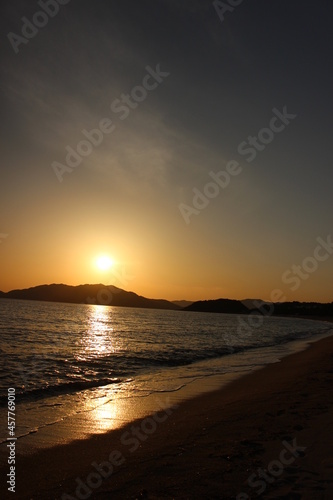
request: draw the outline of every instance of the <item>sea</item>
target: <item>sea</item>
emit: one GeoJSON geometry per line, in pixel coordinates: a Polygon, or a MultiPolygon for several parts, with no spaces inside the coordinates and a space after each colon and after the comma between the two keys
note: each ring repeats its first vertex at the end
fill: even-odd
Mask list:
{"type": "Polygon", "coordinates": [[[4,447],[8,436],[6,425],[8,408],[8,391],[15,396],[15,434],[18,448],[24,453],[113,429],[170,403],[170,395],[177,396],[179,400],[213,389],[237,376],[250,372],[270,363],[277,363],[286,355],[305,348],[309,343],[333,334],[332,323],[294,318],[206,313],[183,311],[130,308],[98,305],[57,303],[0,299],[0,344],[1,354],[0,377],[0,411],[1,425],[0,446],[4,447]]]}

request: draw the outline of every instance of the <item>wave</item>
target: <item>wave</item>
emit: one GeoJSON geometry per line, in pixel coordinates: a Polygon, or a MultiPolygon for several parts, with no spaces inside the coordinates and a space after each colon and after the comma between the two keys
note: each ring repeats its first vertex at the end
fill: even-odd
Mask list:
{"type": "MultiPolygon", "coordinates": [[[[83,380],[71,382],[67,382],[53,385],[46,385],[36,389],[26,390],[22,389],[16,390],[16,402],[21,402],[29,400],[36,400],[48,397],[51,397],[59,395],[70,394],[82,391],[106,386],[112,384],[121,383],[123,380],[116,378],[102,378],[104,379],[90,380],[83,380]]],[[[0,406],[7,406],[7,396],[0,396],[0,406]]]]}
{"type": "MultiPolygon", "coordinates": [[[[151,374],[160,369],[186,366],[202,361],[215,359],[263,347],[271,347],[306,338],[314,338],[319,334],[333,332],[331,324],[323,325],[317,329],[313,323],[313,329],[306,329],[306,324],[296,331],[293,324],[286,333],[284,328],[274,330],[274,325],[269,322],[258,328],[250,329],[250,333],[241,335],[235,327],[230,334],[222,333],[216,326],[210,335],[208,331],[198,335],[192,328],[183,336],[171,336],[163,337],[156,335],[153,343],[148,335],[132,340],[127,345],[127,350],[101,355],[93,353],[89,356],[81,351],[77,352],[62,351],[52,352],[44,351],[39,354],[27,353],[22,348],[7,358],[7,366],[0,369],[0,376],[3,387],[10,386],[5,382],[9,372],[14,375],[10,382],[16,389],[17,401],[36,400],[53,396],[70,394],[123,382],[130,377],[147,373],[151,374]],[[189,344],[190,348],[182,347],[189,344]],[[132,344],[134,349],[130,350],[132,344]]],[[[7,393],[0,392],[0,406],[7,406],[7,393]]]]}

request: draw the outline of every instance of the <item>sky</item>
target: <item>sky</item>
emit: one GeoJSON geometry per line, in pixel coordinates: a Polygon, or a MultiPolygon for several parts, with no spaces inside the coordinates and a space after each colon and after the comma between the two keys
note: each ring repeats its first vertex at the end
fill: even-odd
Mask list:
{"type": "Polygon", "coordinates": [[[112,284],[151,298],[181,299],[252,298],[332,302],[333,260],[332,134],[333,42],[331,2],[250,1],[228,2],[157,0],[79,0],[7,0],[1,3],[0,21],[2,74],[1,78],[0,285],[2,291],[53,283],[79,284],[90,283],[112,284]],[[95,260],[100,256],[108,256],[113,265],[98,267],[95,260]]]}

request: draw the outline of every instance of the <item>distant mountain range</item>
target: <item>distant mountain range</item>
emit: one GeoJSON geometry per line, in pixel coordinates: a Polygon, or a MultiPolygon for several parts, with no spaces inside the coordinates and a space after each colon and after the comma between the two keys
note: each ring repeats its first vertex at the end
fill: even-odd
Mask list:
{"type": "Polygon", "coordinates": [[[313,302],[290,302],[276,303],[266,302],[259,299],[247,299],[243,301],[224,299],[219,299],[215,300],[199,301],[193,303],[189,306],[184,308],[184,310],[193,311],[218,313],[243,314],[255,313],[272,316],[305,316],[328,317],[333,317],[333,302],[324,304],[313,302]]]}
{"type": "Polygon", "coordinates": [[[208,312],[229,313],[240,314],[244,314],[249,313],[249,309],[240,301],[236,300],[224,299],[219,299],[215,300],[209,300],[193,302],[192,304],[183,309],[189,311],[208,312]]]}
{"type": "Polygon", "coordinates": [[[76,286],[72,286],[61,284],[52,284],[50,285],[43,285],[21,290],[13,290],[7,293],[0,292],[0,298],[5,298],[26,300],[49,301],[53,302],[76,303],[96,304],[128,307],[149,308],[177,310],[181,307],[169,301],[162,299],[149,299],[138,295],[133,292],[129,292],[113,286],[106,286],[102,284],[88,284],[76,286]]]}
{"type": "Polygon", "coordinates": [[[172,303],[180,307],[180,308],[184,308],[191,305],[192,303],[193,305],[193,301],[181,300],[174,300],[176,301],[172,301],[172,303]]]}
{"type": "Polygon", "coordinates": [[[61,284],[52,284],[50,285],[42,285],[26,289],[10,291],[6,293],[0,291],[0,298],[71,303],[78,303],[108,305],[127,307],[147,308],[190,311],[217,313],[239,314],[260,313],[264,315],[285,316],[302,316],[333,317],[333,302],[324,304],[312,302],[295,302],[273,303],[263,301],[259,299],[247,299],[242,301],[227,299],[220,299],[191,302],[186,300],[172,302],[164,299],[150,299],[113,286],[106,286],[102,284],[88,284],[76,286],[72,286],[61,284]]]}

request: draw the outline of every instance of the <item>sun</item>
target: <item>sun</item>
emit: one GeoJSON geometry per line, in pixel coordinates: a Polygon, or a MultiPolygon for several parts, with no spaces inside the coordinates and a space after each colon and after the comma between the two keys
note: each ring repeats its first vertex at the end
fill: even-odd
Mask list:
{"type": "Polygon", "coordinates": [[[107,255],[101,255],[97,257],[95,262],[98,269],[102,271],[106,271],[110,269],[113,266],[114,262],[112,258],[107,255]]]}

